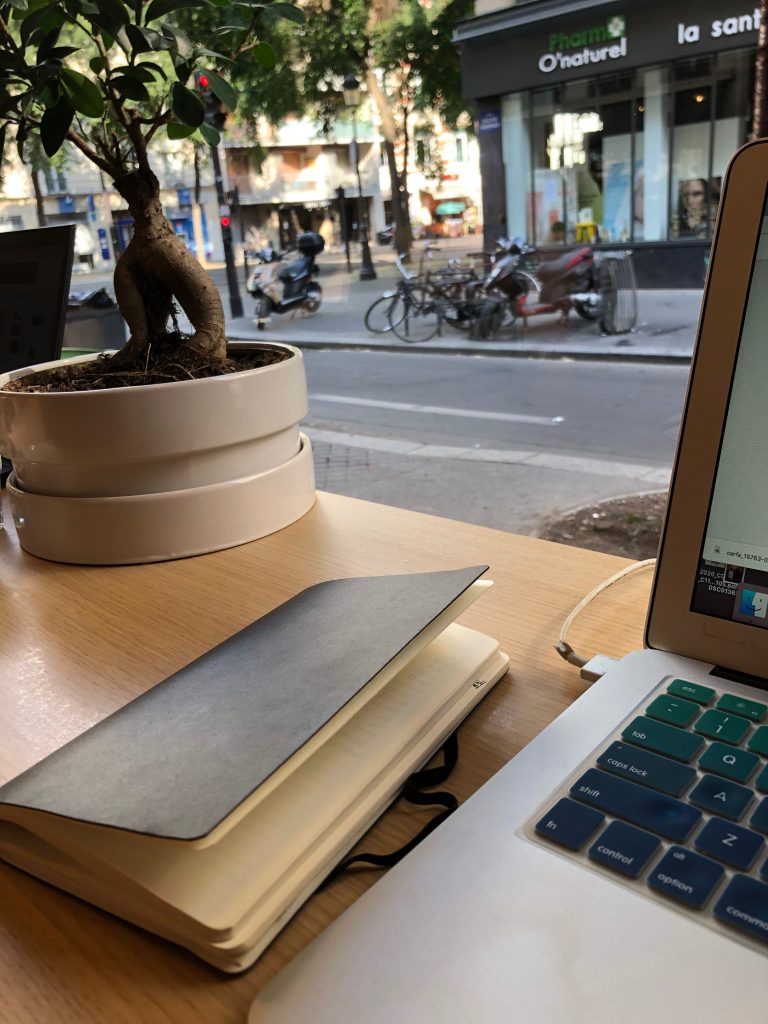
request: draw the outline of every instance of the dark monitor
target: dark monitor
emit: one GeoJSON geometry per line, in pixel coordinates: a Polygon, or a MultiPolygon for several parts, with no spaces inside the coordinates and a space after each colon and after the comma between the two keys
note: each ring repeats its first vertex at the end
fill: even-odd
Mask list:
{"type": "Polygon", "coordinates": [[[61,353],[74,251],[75,224],[35,229],[0,232],[0,373],[60,358],[61,353]]]}

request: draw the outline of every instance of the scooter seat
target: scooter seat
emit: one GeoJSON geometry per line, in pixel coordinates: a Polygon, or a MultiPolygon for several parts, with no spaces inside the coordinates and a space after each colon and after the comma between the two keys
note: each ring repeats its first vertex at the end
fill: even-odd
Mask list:
{"type": "Polygon", "coordinates": [[[584,247],[572,252],[566,253],[555,259],[542,262],[537,268],[538,274],[541,280],[547,280],[563,274],[580,263],[592,258],[592,249],[588,247],[584,247]]]}
{"type": "Polygon", "coordinates": [[[305,258],[300,258],[293,261],[280,270],[278,274],[278,279],[284,281],[295,281],[307,274],[311,265],[311,259],[305,258]]]}

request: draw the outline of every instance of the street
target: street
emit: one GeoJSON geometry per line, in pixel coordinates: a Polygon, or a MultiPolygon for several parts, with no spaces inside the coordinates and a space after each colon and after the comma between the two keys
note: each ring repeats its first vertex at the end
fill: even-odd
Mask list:
{"type": "Polygon", "coordinates": [[[678,366],[482,358],[360,352],[305,352],[310,394],[310,415],[306,425],[314,446],[318,488],[518,532],[533,533],[545,517],[601,497],[664,489],[668,483],[688,371],[678,366]]]}
{"type": "MultiPolygon", "coordinates": [[[[252,317],[252,298],[241,288],[245,317],[227,322],[232,339],[286,341],[303,348],[310,393],[310,415],[305,427],[313,442],[318,488],[518,532],[533,533],[549,516],[601,498],[664,489],[669,479],[701,294],[697,291],[640,291],[638,327],[623,337],[602,337],[595,325],[572,317],[566,325],[543,316],[494,343],[475,342],[453,331],[425,345],[406,345],[390,335],[369,335],[362,323],[366,306],[392,284],[396,274],[391,249],[375,253],[378,279],[363,283],[347,271],[340,254],[325,256],[320,278],[325,298],[316,316],[273,317],[265,332],[257,330],[252,317]]],[[[73,279],[72,290],[112,285],[108,278],[89,275],[73,279]]],[[[229,314],[224,269],[211,270],[229,314]]]]}

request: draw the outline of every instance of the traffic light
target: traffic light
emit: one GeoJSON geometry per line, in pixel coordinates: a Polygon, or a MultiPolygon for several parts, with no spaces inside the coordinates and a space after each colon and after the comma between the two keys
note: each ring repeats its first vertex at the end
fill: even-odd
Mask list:
{"type": "Polygon", "coordinates": [[[203,100],[205,108],[205,122],[215,128],[219,133],[223,132],[227,116],[223,106],[210,89],[210,82],[206,73],[198,70],[195,74],[195,83],[196,89],[203,100]]]}

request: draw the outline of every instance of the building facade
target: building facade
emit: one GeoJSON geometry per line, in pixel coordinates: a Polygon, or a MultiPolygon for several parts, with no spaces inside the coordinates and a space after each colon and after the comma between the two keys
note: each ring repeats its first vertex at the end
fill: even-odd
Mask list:
{"type": "Polygon", "coordinates": [[[360,178],[358,187],[351,124],[336,123],[330,136],[323,135],[309,119],[289,118],[277,128],[262,123],[258,128],[259,146],[252,145],[242,130],[234,129],[226,138],[226,168],[229,188],[238,190],[239,210],[235,219],[235,234],[249,250],[259,249],[269,241],[281,249],[290,246],[301,231],[314,230],[323,233],[328,249],[342,246],[342,213],[339,190],[343,190],[343,219],[352,239],[358,239],[360,208],[372,232],[384,226],[384,208],[379,182],[380,153],[378,139],[368,121],[358,124],[357,150],[360,178]]]}
{"type": "MultiPolygon", "coordinates": [[[[37,171],[40,213],[38,209],[31,169],[19,161],[14,148],[9,147],[8,160],[0,187],[0,231],[39,227],[42,219],[47,226],[68,223],[76,224],[74,271],[113,270],[118,255],[126,248],[132,234],[132,220],[123,200],[106,177],[72,147],[60,169],[46,163],[37,171]]],[[[222,238],[219,223],[219,209],[208,150],[203,147],[200,157],[200,204],[195,203],[194,153],[190,142],[169,142],[153,151],[152,161],[160,182],[163,207],[176,232],[203,262],[223,260],[222,238]]]]}
{"type": "Polygon", "coordinates": [[[458,27],[465,95],[477,103],[486,246],[502,235],[524,236],[541,248],[590,242],[610,248],[631,247],[641,286],[681,287],[701,285],[725,171],[732,154],[750,138],[759,12],[752,3],[730,0],[532,0],[509,7],[494,0],[478,0],[476,16],[458,27]]]}

